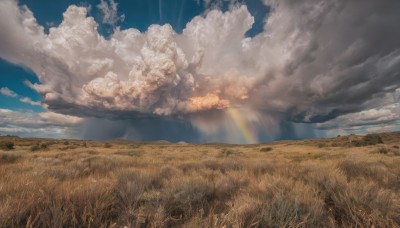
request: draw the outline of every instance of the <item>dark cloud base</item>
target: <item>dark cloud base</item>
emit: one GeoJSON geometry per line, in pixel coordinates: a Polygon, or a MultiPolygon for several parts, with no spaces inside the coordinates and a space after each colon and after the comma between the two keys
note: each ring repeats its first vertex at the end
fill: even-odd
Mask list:
{"type": "Polygon", "coordinates": [[[131,120],[127,119],[123,120],[112,120],[93,118],[88,119],[84,127],[84,132],[83,137],[86,139],[102,140],[117,139],[126,139],[144,141],[166,140],[172,142],[177,142],[182,141],[194,143],[203,143],[201,135],[190,123],[176,120],[166,120],[162,118],[157,118],[148,118],[139,120],[131,120]]]}

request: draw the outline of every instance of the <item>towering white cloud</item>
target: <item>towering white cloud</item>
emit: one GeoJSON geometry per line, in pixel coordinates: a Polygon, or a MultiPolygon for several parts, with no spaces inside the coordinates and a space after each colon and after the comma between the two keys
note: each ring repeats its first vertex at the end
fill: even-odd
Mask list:
{"type": "MultiPolygon", "coordinates": [[[[324,122],[342,115],[370,110],[380,105],[383,97],[391,96],[400,86],[400,3],[395,0],[380,2],[372,0],[363,1],[325,0],[297,1],[264,1],[272,9],[266,20],[264,31],[253,38],[246,37],[245,33],[252,27],[254,20],[245,5],[234,7],[224,13],[217,9],[209,11],[205,16],[198,16],[188,23],[182,34],[176,34],[170,25],[152,25],[143,33],[133,28],[124,30],[117,28],[108,40],[97,32],[98,25],[93,18],[87,16],[87,9],[72,5],[65,11],[63,22],[46,34],[42,26],[38,25],[32,13],[24,6],[20,7],[15,0],[2,0],[0,4],[0,57],[33,70],[38,76],[40,83],[31,86],[43,95],[45,103],[54,111],[68,114],[117,118],[121,115],[139,114],[164,116],[169,115],[188,115],[213,110],[225,109],[229,106],[242,107],[256,114],[262,122],[278,121],[277,116],[294,122],[324,122]]],[[[115,2],[101,1],[100,8],[105,14],[103,22],[114,25],[119,19],[115,2]]]]}
{"type": "Polygon", "coordinates": [[[218,11],[211,11],[206,18],[198,17],[188,24],[182,35],[176,34],[170,25],[152,25],[144,34],[134,29],[116,30],[108,41],[97,33],[97,24],[92,17],[87,17],[87,11],[85,7],[70,6],[64,14],[64,20],[58,27],[50,29],[49,34],[45,34],[42,27],[38,25],[31,12],[25,7],[18,7],[14,1],[7,0],[1,3],[4,11],[11,7],[11,26],[7,23],[2,23],[1,28],[12,32],[2,35],[1,56],[5,59],[32,69],[38,76],[41,83],[31,86],[44,96],[44,101],[51,106],[60,102],[91,109],[130,111],[162,115],[193,112],[226,107],[230,102],[248,98],[248,89],[252,84],[252,80],[241,68],[244,64],[235,55],[240,54],[244,34],[251,26],[253,19],[245,6],[224,14],[218,11]],[[11,35],[27,39],[16,44],[11,35]],[[219,67],[212,66],[219,60],[219,67]],[[239,64],[231,69],[230,64],[239,64]]]}

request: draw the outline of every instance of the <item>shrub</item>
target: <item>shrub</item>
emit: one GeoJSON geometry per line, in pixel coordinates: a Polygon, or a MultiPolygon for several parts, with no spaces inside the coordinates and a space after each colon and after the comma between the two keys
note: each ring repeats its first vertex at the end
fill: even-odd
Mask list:
{"type": "Polygon", "coordinates": [[[372,135],[367,135],[363,137],[363,141],[368,145],[371,145],[382,144],[383,142],[382,138],[378,135],[370,134],[372,135]]]}
{"type": "Polygon", "coordinates": [[[40,144],[38,144],[31,146],[30,150],[33,151],[44,150],[48,150],[48,144],[44,143],[40,144]]]}
{"type": "Polygon", "coordinates": [[[239,156],[243,155],[243,153],[234,149],[223,148],[223,150],[222,148],[219,154],[219,157],[237,156],[239,156]]]}
{"type": "Polygon", "coordinates": [[[261,152],[267,152],[272,151],[272,148],[270,147],[263,147],[265,148],[261,148],[260,151],[261,152]]]}
{"type": "Polygon", "coordinates": [[[40,149],[44,150],[48,149],[48,145],[44,143],[40,145],[40,149]]]}
{"type": "Polygon", "coordinates": [[[0,142],[0,149],[3,150],[10,150],[14,149],[14,143],[10,141],[4,141],[0,142]]]}
{"type": "Polygon", "coordinates": [[[18,159],[18,156],[17,156],[13,154],[1,154],[0,157],[0,164],[13,163],[18,159]]]}
{"type": "Polygon", "coordinates": [[[165,204],[165,208],[168,215],[177,221],[186,219],[190,218],[198,209],[208,210],[209,202],[214,198],[214,188],[212,184],[205,179],[197,177],[190,178],[185,178],[177,180],[171,186],[169,190],[168,188],[168,193],[163,196],[165,204]]]}
{"type": "Polygon", "coordinates": [[[377,181],[381,180],[381,174],[373,167],[373,163],[360,162],[356,162],[348,160],[346,160],[339,163],[338,168],[342,170],[349,179],[353,179],[355,178],[362,177],[370,179],[377,181]]]}
{"type": "Polygon", "coordinates": [[[69,143],[70,142],[66,141],[62,144],[67,145],[69,145],[69,143]]]}
{"type": "Polygon", "coordinates": [[[39,145],[37,144],[32,146],[31,146],[30,150],[33,151],[37,151],[41,149],[39,145]]]}
{"type": "Polygon", "coordinates": [[[69,146],[67,146],[60,148],[60,150],[65,151],[66,150],[79,148],[77,146],[71,145],[69,146]]]}
{"type": "Polygon", "coordinates": [[[387,154],[388,152],[388,151],[385,147],[382,147],[378,148],[378,153],[383,154],[387,154]]]}
{"type": "Polygon", "coordinates": [[[107,142],[107,143],[104,144],[104,148],[111,148],[113,146],[111,144],[107,142]]]}
{"type": "Polygon", "coordinates": [[[130,150],[132,151],[119,151],[114,154],[121,155],[132,156],[130,157],[134,156],[138,157],[142,155],[142,152],[140,151],[130,150]]]}
{"type": "Polygon", "coordinates": [[[353,146],[358,146],[356,147],[364,146],[380,144],[384,143],[383,142],[382,138],[378,135],[374,134],[364,136],[361,140],[354,141],[352,142],[353,146]]]}
{"type": "Polygon", "coordinates": [[[393,148],[398,149],[399,149],[399,146],[398,145],[394,145],[393,148]]]}

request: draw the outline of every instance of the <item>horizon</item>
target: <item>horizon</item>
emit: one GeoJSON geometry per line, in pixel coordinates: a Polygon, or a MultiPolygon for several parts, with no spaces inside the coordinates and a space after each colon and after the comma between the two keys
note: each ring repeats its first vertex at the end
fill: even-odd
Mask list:
{"type": "Polygon", "coordinates": [[[180,141],[172,142],[167,140],[159,139],[161,140],[146,141],[131,139],[117,138],[106,140],[87,139],[73,138],[53,138],[31,137],[26,137],[15,135],[4,135],[0,134],[0,138],[4,137],[5,138],[16,138],[28,140],[45,140],[68,141],[74,141],[105,142],[114,142],[112,143],[119,142],[128,143],[159,144],[157,143],[164,144],[162,143],[169,144],[182,144],[180,143],[191,145],[213,145],[215,144],[220,145],[239,146],[243,146],[250,145],[248,146],[261,145],[271,143],[279,143],[287,141],[298,141],[317,140],[343,138],[354,136],[380,135],[389,134],[393,134],[400,133],[400,131],[389,131],[385,132],[381,132],[362,134],[355,134],[353,133],[345,135],[339,135],[330,137],[314,138],[309,138],[287,139],[278,139],[269,141],[259,142],[252,144],[248,143],[242,144],[238,143],[222,142],[216,141],[202,142],[198,142],[192,143],[184,141],[180,141]]]}
{"type": "Polygon", "coordinates": [[[186,142],[196,144],[218,143],[239,144],[254,144],[271,141],[316,138],[332,138],[338,135],[363,134],[400,131],[400,23],[400,2],[393,0],[381,3],[372,0],[351,2],[314,0],[310,2],[231,0],[147,0],[123,1],[115,0],[72,0],[44,4],[38,1],[18,0],[3,0],[0,4],[0,133],[24,137],[109,141],[113,140],[186,142]]]}

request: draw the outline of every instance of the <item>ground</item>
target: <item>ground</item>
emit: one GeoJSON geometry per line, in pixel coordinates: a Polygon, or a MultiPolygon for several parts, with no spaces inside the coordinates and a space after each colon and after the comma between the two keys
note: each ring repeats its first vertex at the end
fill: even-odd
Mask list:
{"type": "Polygon", "coordinates": [[[174,144],[162,141],[149,143],[125,141],[103,142],[72,140],[30,139],[7,136],[0,137],[0,215],[0,227],[289,227],[400,227],[400,133],[386,133],[367,138],[360,136],[340,136],[336,138],[293,141],[281,141],[252,145],[207,144],[194,146],[183,142],[174,144]]]}

